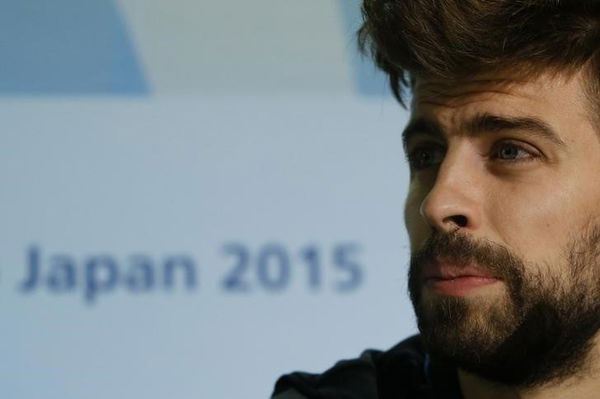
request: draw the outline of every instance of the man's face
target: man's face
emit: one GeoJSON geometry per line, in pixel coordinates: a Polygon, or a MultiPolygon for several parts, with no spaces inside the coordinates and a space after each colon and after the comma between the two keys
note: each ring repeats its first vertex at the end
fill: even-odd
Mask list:
{"type": "Polygon", "coordinates": [[[497,76],[479,77],[466,82],[449,84],[425,79],[417,80],[414,90],[412,119],[405,132],[406,150],[411,167],[411,179],[405,214],[413,254],[409,283],[411,295],[425,343],[433,354],[490,379],[514,385],[534,385],[563,376],[579,367],[600,324],[600,140],[591,118],[580,74],[567,78],[547,75],[531,80],[501,79],[497,76]]]}

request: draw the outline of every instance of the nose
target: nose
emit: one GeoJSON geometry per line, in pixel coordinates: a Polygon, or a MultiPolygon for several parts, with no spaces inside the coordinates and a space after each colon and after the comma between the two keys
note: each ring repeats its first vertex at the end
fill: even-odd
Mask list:
{"type": "Polygon", "coordinates": [[[466,160],[460,160],[455,157],[449,159],[448,155],[440,167],[433,186],[422,202],[420,208],[420,214],[432,228],[444,232],[452,232],[459,229],[476,230],[481,226],[482,214],[482,206],[480,192],[483,181],[477,177],[474,166],[466,160]]]}

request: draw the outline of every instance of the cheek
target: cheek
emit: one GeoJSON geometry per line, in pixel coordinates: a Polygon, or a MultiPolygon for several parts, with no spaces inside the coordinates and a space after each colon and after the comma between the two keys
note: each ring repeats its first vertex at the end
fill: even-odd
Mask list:
{"type": "Polygon", "coordinates": [[[505,243],[528,259],[535,261],[550,261],[554,263],[566,247],[571,237],[581,229],[591,216],[589,207],[590,193],[583,190],[571,181],[561,185],[556,184],[556,180],[552,179],[550,184],[532,184],[512,190],[510,195],[498,197],[494,200],[490,198],[488,212],[492,225],[505,243]]]}
{"type": "Polygon", "coordinates": [[[426,194],[421,193],[416,187],[410,187],[406,201],[404,211],[405,224],[410,240],[411,250],[414,251],[421,247],[423,243],[428,237],[430,233],[430,229],[423,217],[421,216],[420,209],[424,198],[426,194]]]}

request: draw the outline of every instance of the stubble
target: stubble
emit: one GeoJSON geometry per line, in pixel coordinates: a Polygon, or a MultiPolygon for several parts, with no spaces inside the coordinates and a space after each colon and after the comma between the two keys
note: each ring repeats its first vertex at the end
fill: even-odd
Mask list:
{"type": "Polygon", "coordinates": [[[432,356],[489,380],[511,386],[532,387],[562,380],[583,371],[593,338],[600,328],[600,224],[587,228],[572,241],[565,252],[566,265],[541,265],[529,264],[505,247],[488,241],[476,241],[461,233],[434,233],[423,248],[412,255],[409,275],[409,290],[424,344],[432,356]],[[491,297],[453,297],[424,292],[421,273],[434,259],[442,259],[457,266],[475,264],[503,281],[502,293],[491,297]]]}

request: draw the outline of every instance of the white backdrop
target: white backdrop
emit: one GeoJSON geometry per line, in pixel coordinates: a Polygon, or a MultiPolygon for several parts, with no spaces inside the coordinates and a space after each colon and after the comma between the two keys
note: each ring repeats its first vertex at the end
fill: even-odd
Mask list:
{"type": "Polygon", "coordinates": [[[407,178],[400,137],[407,115],[386,93],[384,80],[356,56],[352,34],[359,17],[357,0],[219,2],[134,0],[80,2],[61,0],[50,6],[41,0],[4,0],[2,31],[0,49],[8,63],[0,72],[0,202],[0,356],[0,397],[13,399],[202,398],[267,398],[278,375],[298,369],[320,372],[342,358],[356,357],[365,347],[388,348],[416,329],[406,292],[408,249],[402,214],[407,178]]]}

